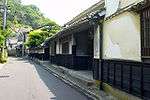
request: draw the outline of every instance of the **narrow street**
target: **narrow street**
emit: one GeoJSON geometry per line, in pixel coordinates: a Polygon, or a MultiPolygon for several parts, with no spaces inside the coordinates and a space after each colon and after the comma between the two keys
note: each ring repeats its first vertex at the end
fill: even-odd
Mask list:
{"type": "Polygon", "coordinates": [[[9,60],[7,64],[0,70],[0,100],[88,100],[87,97],[86,97],[80,93],[63,82],[55,77],[45,70],[40,66],[26,60],[21,59],[17,58],[9,58],[9,60]]]}

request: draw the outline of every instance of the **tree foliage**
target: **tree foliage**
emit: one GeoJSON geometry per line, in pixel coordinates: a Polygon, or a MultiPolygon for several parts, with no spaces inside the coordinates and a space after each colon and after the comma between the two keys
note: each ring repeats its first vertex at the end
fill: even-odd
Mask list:
{"type": "Polygon", "coordinates": [[[51,37],[60,30],[60,26],[59,28],[56,24],[52,25],[47,25],[39,29],[33,31],[29,33],[29,37],[26,43],[27,46],[30,47],[35,47],[39,46],[49,37],[51,37]]]}
{"type": "Polygon", "coordinates": [[[4,42],[4,38],[5,39],[3,35],[0,35],[0,48],[3,44],[4,42]]]}
{"type": "Polygon", "coordinates": [[[42,31],[41,30],[38,30],[30,32],[28,40],[26,44],[28,47],[35,47],[41,44],[44,40],[44,36],[42,35],[42,31]]]}
{"type": "Polygon", "coordinates": [[[10,12],[8,16],[8,19],[16,25],[17,24],[19,24],[23,26],[23,25],[33,27],[31,28],[35,29],[49,23],[52,24],[56,24],[56,23],[45,17],[44,16],[39,9],[39,8],[34,5],[25,5],[21,4],[21,1],[19,0],[8,0],[8,3],[10,12]]]}
{"type": "MultiPolygon", "coordinates": [[[[0,35],[3,35],[0,38],[5,37],[3,38],[10,36],[14,36],[13,32],[14,33],[19,33],[20,29],[23,28],[29,28],[35,30],[35,31],[30,32],[28,42],[25,44],[28,44],[28,46],[36,46],[43,42],[47,37],[51,37],[52,36],[57,32],[60,30],[60,26],[53,21],[45,17],[44,16],[39,9],[39,8],[34,5],[23,5],[21,2],[21,0],[8,0],[8,7],[9,11],[7,15],[7,31],[5,31],[5,35],[2,31],[0,35]],[[8,34],[11,33],[13,34],[8,34]],[[40,28],[40,32],[39,30],[40,28]]],[[[0,19],[1,23],[2,21],[2,19],[0,19]]]]}

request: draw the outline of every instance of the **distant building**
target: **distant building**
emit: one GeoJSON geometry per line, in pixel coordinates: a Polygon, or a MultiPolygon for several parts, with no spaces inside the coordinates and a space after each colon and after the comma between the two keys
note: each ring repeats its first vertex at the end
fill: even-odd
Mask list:
{"type": "Polygon", "coordinates": [[[17,29],[19,30],[17,34],[16,32],[16,35],[13,37],[8,38],[7,40],[7,44],[8,52],[9,56],[24,56],[26,53],[26,49],[24,43],[26,42],[28,35],[28,34],[31,29],[25,28],[19,28],[21,29],[17,29]]]}
{"type": "Polygon", "coordinates": [[[26,28],[22,28],[21,30],[20,28],[19,35],[17,37],[18,39],[16,48],[17,56],[25,56],[26,55],[26,51],[25,42],[27,41],[28,35],[31,29],[26,28]]]}
{"type": "Polygon", "coordinates": [[[8,55],[11,56],[16,56],[16,51],[17,41],[17,37],[12,37],[8,39],[7,38],[7,43],[8,55]]]}

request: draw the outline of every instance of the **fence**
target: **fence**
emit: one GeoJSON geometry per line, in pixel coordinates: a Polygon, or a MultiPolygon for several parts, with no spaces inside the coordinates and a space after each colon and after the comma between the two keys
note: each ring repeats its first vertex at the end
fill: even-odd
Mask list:
{"type": "Polygon", "coordinates": [[[102,73],[99,72],[102,78],[102,81],[114,87],[125,91],[129,93],[140,97],[147,100],[148,99],[150,99],[150,64],[146,63],[137,62],[125,61],[107,60],[103,60],[102,63],[101,71],[102,73]]]}
{"type": "Polygon", "coordinates": [[[38,54],[40,53],[30,53],[28,56],[32,58],[36,58],[40,60],[45,60],[43,61],[49,60],[49,55],[48,55],[44,53],[38,54]]]}
{"type": "Polygon", "coordinates": [[[92,57],[90,56],[79,56],[68,54],[55,54],[57,55],[50,56],[50,62],[54,64],[55,64],[69,68],[77,70],[85,70],[90,69],[88,70],[92,69],[92,57]]]}

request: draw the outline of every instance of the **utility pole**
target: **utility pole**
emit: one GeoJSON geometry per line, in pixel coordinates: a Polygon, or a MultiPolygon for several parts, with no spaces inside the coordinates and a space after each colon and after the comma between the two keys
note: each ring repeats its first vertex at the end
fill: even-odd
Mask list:
{"type": "MultiPolygon", "coordinates": [[[[6,28],[6,24],[7,14],[7,0],[3,0],[3,8],[2,6],[3,10],[3,30],[5,33],[6,28]]],[[[5,50],[6,42],[6,38],[5,41],[3,44],[2,51],[2,55],[5,55],[5,50]]],[[[6,58],[3,56],[1,57],[4,59],[6,58]],[[4,57],[4,58],[3,58],[3,57],[4,57]]]]}
{"type": "Polygon", "coordinates": [[[3,31],[5,31],[6,27],[7,14],[7,0],[4,0],[3,3],[3,11],[4,9],[3,14],[3,31]]]}

